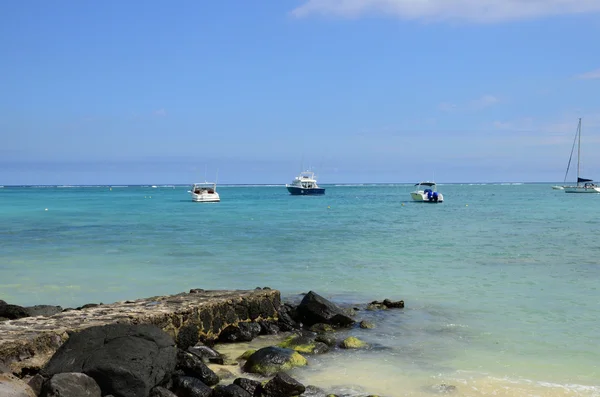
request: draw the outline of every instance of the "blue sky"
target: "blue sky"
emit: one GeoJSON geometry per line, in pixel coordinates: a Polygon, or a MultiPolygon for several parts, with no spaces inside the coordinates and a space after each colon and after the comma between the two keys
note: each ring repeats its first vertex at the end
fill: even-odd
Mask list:
{"type": "Polygon", "coordinates": [[[218,173],[220,183],[287,183],[299,172],[302,162],[315,168],[322,182],[408,182],[435,177],[438,182],[497,181],[562,181],[578,119],[583,116],[582,176],[600,180],[600,4],[598,0],[369,0],[143,1],[29,1],[0,3],[0,184],[190,183],[218,173]]]}

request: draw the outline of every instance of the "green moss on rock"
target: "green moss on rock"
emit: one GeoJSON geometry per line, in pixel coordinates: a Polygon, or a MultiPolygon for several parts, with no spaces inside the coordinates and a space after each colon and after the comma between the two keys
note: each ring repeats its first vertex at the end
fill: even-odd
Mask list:
{"type": "Polygon", "coordinates": [[[251,355],[245,363],[243,368],[246,372],[255,373],[267,376],[274,374],[281,371],[286,371],[299,366],[304,366],[308,363],[305,357],[291,349],[271,346],[260,349],[251,355]]]}
{"type": "Polygon", "coordinates": [[[323,353],[329,350],[328,346],[321,342],[316,341],[314,337],[300,336],[290,336],[276,346],[280,347],[292,349],[300,353],[307,354],[316,354],[323,353]]]}
{"type": "Polygon", "coordinates": [[[356,337],[350,336],[342,341],[340,344],[341,349],[342,348],[349,349],[354,349],[366,347],[367,345],[366,343],[356,337]]]}
{"type": "Polygon", "coordinates": [[[255,349],[251,349],[246,351],[240,356],[239,355],[239,359],[247,360],[250,356],[256,352],[256,350],[255,349]]]}

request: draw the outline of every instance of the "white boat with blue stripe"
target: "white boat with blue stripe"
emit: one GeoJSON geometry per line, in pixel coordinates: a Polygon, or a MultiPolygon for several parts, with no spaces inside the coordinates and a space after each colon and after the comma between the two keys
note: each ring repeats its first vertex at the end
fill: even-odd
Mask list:
{"type": "Polygon", "coordinates": [[[443,195],[437,191],[437,186],[435,182],[428,182],[420,182],[414,185],[417,186],[416,191],[411,192],[411,197],[413,201],[420,202],[435,203],[439,203],[443,202],[443,195]]]}
{"type": "Polygon", "coordinates": [[[291,195],[321,195],[325,194],[325,188],[322,188],[317,185],[317,181],[314,172],[310,171],[303,171],[296,177],[294,179],[291,184],[286,184],[287,189],[291,195]]]}

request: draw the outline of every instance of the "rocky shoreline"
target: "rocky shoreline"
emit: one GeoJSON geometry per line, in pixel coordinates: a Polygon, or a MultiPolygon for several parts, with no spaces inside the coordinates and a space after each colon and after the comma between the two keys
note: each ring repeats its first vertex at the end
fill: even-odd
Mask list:
{"type": "MultiPolygon", "coordinates": [[[[64,319],[80,318],[85,310],[99,310],[103,305],[85,309],[61,311],[48,317],[28,317],[0,322],[0,360],[4,360],[4,374],[0,374],[0,395],[8,397],[27,396],[56,397],[86,396],[95,397],[252,397],[334,396],[316,386],[302,384],[288,374],[289,370],[309,364],[310,356],[338,349],[355,349],[368,348],[366,343],[354,337],[340,337],[338,332],[355,327],[370,329],[376,325],[359,318],[362,310],[402,309],[405,302],[386,300],[344,309],[312,291],[304,295],[298,304],[282,303],[278,291],[266,288],[252,291],[211,291],[193,290],[189,293],[130,302],[128,317],[123,312],[124,303],[112,306],[116,314],[111,317],[105,307],[104,314],[97,313],[90,321],[73,322],[75,330],[65,330],[64,319]],[[33,354],[16,357],[15,346],[24,346],[36,338],[23,330],[34,324],[57,325],[62,317],[63,328],[45,331],[57,335],[64,333],[52,354],[33,354]],[[215,350],[215,344],[249,342],[260,335],[279,335],[285,338],[278,343],[246,352],[238,357],[229,357],[215,350]],[[243,376],[235,377],[231,371],[210,369],[215,364],[240,370],[243,376]],[[206,313],[209,307],[213,314],[211,321],[207,321],[206,313]],[[160,302],[152,305],[161,309],[148,309],[149,302],[160,302]],[[18,341],[18,335],[30,339],[18,341]],[[12,332],[10,338],[5,337],[7,331],[12,332]]],[[[0,316],[7,313],[6,304],[0,304],[0,316]]],[[[13,307],[8,307],[11,313],[25,313],[13,307]]],[[[453,391],[452,386],[443,386],[445,391],[453,391]]]]}

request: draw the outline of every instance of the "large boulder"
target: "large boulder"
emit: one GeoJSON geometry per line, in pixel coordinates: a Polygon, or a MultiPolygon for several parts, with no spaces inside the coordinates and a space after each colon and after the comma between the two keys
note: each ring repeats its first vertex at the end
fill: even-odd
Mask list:
{"type": "Polygon", "coordinates": [[[75,333],[60,347],[41,372],[45,377],[67,372],[80,372],[90,376],[99,384],[103,395],[111,394],[117,397],[147,397],[151,389],[167,380],[175,369],[177,352],[174,340],[156,326],[149,325],[111,324],[111,325],[91,327],[75,333]]]}
{"type": "Polygon", "coordinates": [[[209,386],[213,386],[219,383],[219,378],[214,371],[213,371],[197,356],[189,352],[179,350],[177,360],[177,368],[183,371],[187,376],[191,376],[200,379],[205,384],[209,386]]]}
{"type": "Polygon", "coordinates": [[[298,317],[302,322],[304,326],[309,327],[318,323],[328,324],[339,327],[348,327],[356,322],[344,312],[343,309],[312,291],[311,291],[307,294],[306,294],[297,308],[298,317]]]}
{"type": "Polygon", "coordinates": [[[267,376],[274,374],[281,371],[285,371],[295,367],[307,365],[307,360],[301,355],[293,349],[284,348],[269,346],[270,347],[261,348],[251,355],[245,363],[243,368],[246,372],[259,374],[267,376]]]}
{"type": "Polygon", "coordinates": [[[42,389],[41,397],[101,397],[101,392],[100,388],[93,378],[81,373],[61,373],[53,376],[45,383],[42,389]]]}

